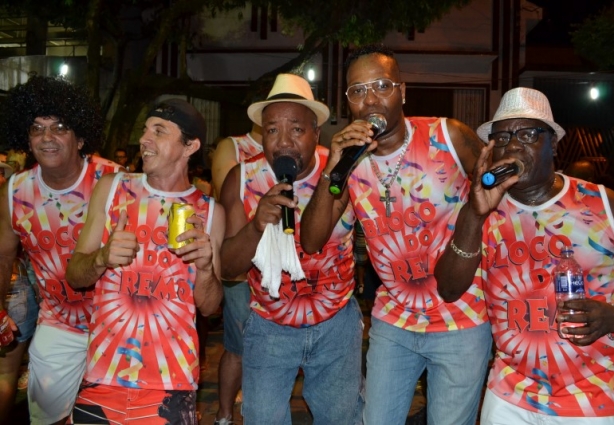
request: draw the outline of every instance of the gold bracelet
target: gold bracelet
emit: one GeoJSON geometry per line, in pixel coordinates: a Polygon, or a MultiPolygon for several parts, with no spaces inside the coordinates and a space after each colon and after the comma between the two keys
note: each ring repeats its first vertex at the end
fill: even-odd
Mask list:
{"type": "Polygon", "coordinates": [[[331,181],[331,179],[330,175],[323,172],[321,174],[321,178],[329,182],[331,181]]]}
{"type": "Polygon", "coordinates": [[[480,253],[482,249],[478,249],[478,251],[471,253],[466,252],[457,247],[454,243],[454,239],[451,239],[450,244],[450,246],[455,253],[461,257],[464,258],[468,259],[477,257],[480,253]]]}

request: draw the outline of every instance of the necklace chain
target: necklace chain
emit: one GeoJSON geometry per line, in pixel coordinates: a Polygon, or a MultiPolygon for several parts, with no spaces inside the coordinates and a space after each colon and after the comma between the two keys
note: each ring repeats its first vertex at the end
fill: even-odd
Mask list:
{"type": "Polygon", "coordinates": [[[556,183],[557,179],[556,173],[555,176],[551,185],[548,189],[547,192],[541,194],[537,197],[526,201],[522,201],[513,196],[508,191],[508,193],[510,197],[518,202],[531,206],[535,206],[540,199],[543,198],[544,194],[545,194],[549,195],[556,183]]]}
{"type": "Polygon", "coordinates": [[[404,140],[401,151],[392,175],[389,175],[389,181],[387,181],[388,177],[384,178],[380,172],[379,168],[375,162],[372,157],[372,152],[369,153],[369,159],[372,169],[379,181],[386,190],[389,190],[396,178],[400,170],[401,165],[410,141],[409,135],[409,131],[406,130],[404,140]]]}
{"type": "Polygon", "coordinates": [[[406,130],[404,141],[394,171],[388,182],[382,176],[377,165],[373,159],[371,153],[369,153],[369,161],[374,172],[379,181],[384,187],[384,196],[380,196],[380,201],[385,202],[386,217],[390,217],[392,212],[391,203],[396,201],[397,198],[391,196],[390,188],[395,181],[399,171],[409,143],[409,131],[406,130]]]}

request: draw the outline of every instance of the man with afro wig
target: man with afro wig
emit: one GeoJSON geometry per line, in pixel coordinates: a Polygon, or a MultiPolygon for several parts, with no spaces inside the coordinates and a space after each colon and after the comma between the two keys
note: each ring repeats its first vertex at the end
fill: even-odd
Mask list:
{"type": "MultiPolygon", "coordinates": [[[[11,277],[11,266],[21,247],[29,257],[33,267],[41,300],[37,328],[29,348],[29,363],[28,402],[32,424],[64,424],[71,411],[84,373],[88,335],[88,325],[92,310],[93,287],[75,291],[66,282],[65,273],[80,231],[86,219],[88,203],[94,187],[102,175],[118,171],[120,166],[110,161],[89,154],[98,150],[103,138],[103,120],[98,106],[83,89],[62,79],[34,76],[25,83],[11,89],[5,101],[0,128],[0,136],[12,149],[30,151],[37,163],[34,167],[12,176],[0,189],[0,300],[4,300],[11,277]]],[[[17,331],[15,324],[11,319],[12,330],[17,331]]],[[[1,362],[10,361],[10,355],[1,362]]],[[[7,306],[0,305],[0,311],[7,306]]]]}

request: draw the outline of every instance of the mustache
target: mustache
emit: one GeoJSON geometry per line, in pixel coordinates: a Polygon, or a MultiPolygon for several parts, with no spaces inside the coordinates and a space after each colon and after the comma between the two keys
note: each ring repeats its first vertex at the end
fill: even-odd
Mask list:
{"type": "Polygon", "coordinates": [[[61,147],[61,146],[55,143],[51,143],[47,142],[42,144],[37,147],[38,150],[51,149],[60,149],[61,147]]]}

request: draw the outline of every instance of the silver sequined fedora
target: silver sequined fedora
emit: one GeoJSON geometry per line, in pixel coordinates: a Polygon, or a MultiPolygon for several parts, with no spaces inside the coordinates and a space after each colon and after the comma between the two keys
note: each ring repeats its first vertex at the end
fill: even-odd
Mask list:
{"type": "Polygon", "coordinates": [[[546,96],[538,90],[524,87],[520,87],[509,90],[505,93],[502,98],[499,106],[492,120],[483,124],[477,129],[477,133],[481,140],[488,143],[488,136],[491,132],[493,122],[518,118],[524,118],[540,120],[549,125],[555,132],[558,140],[562,139],[565,134],[565,130],[553,120],[553,116],[549,102],[546,96]]]}

